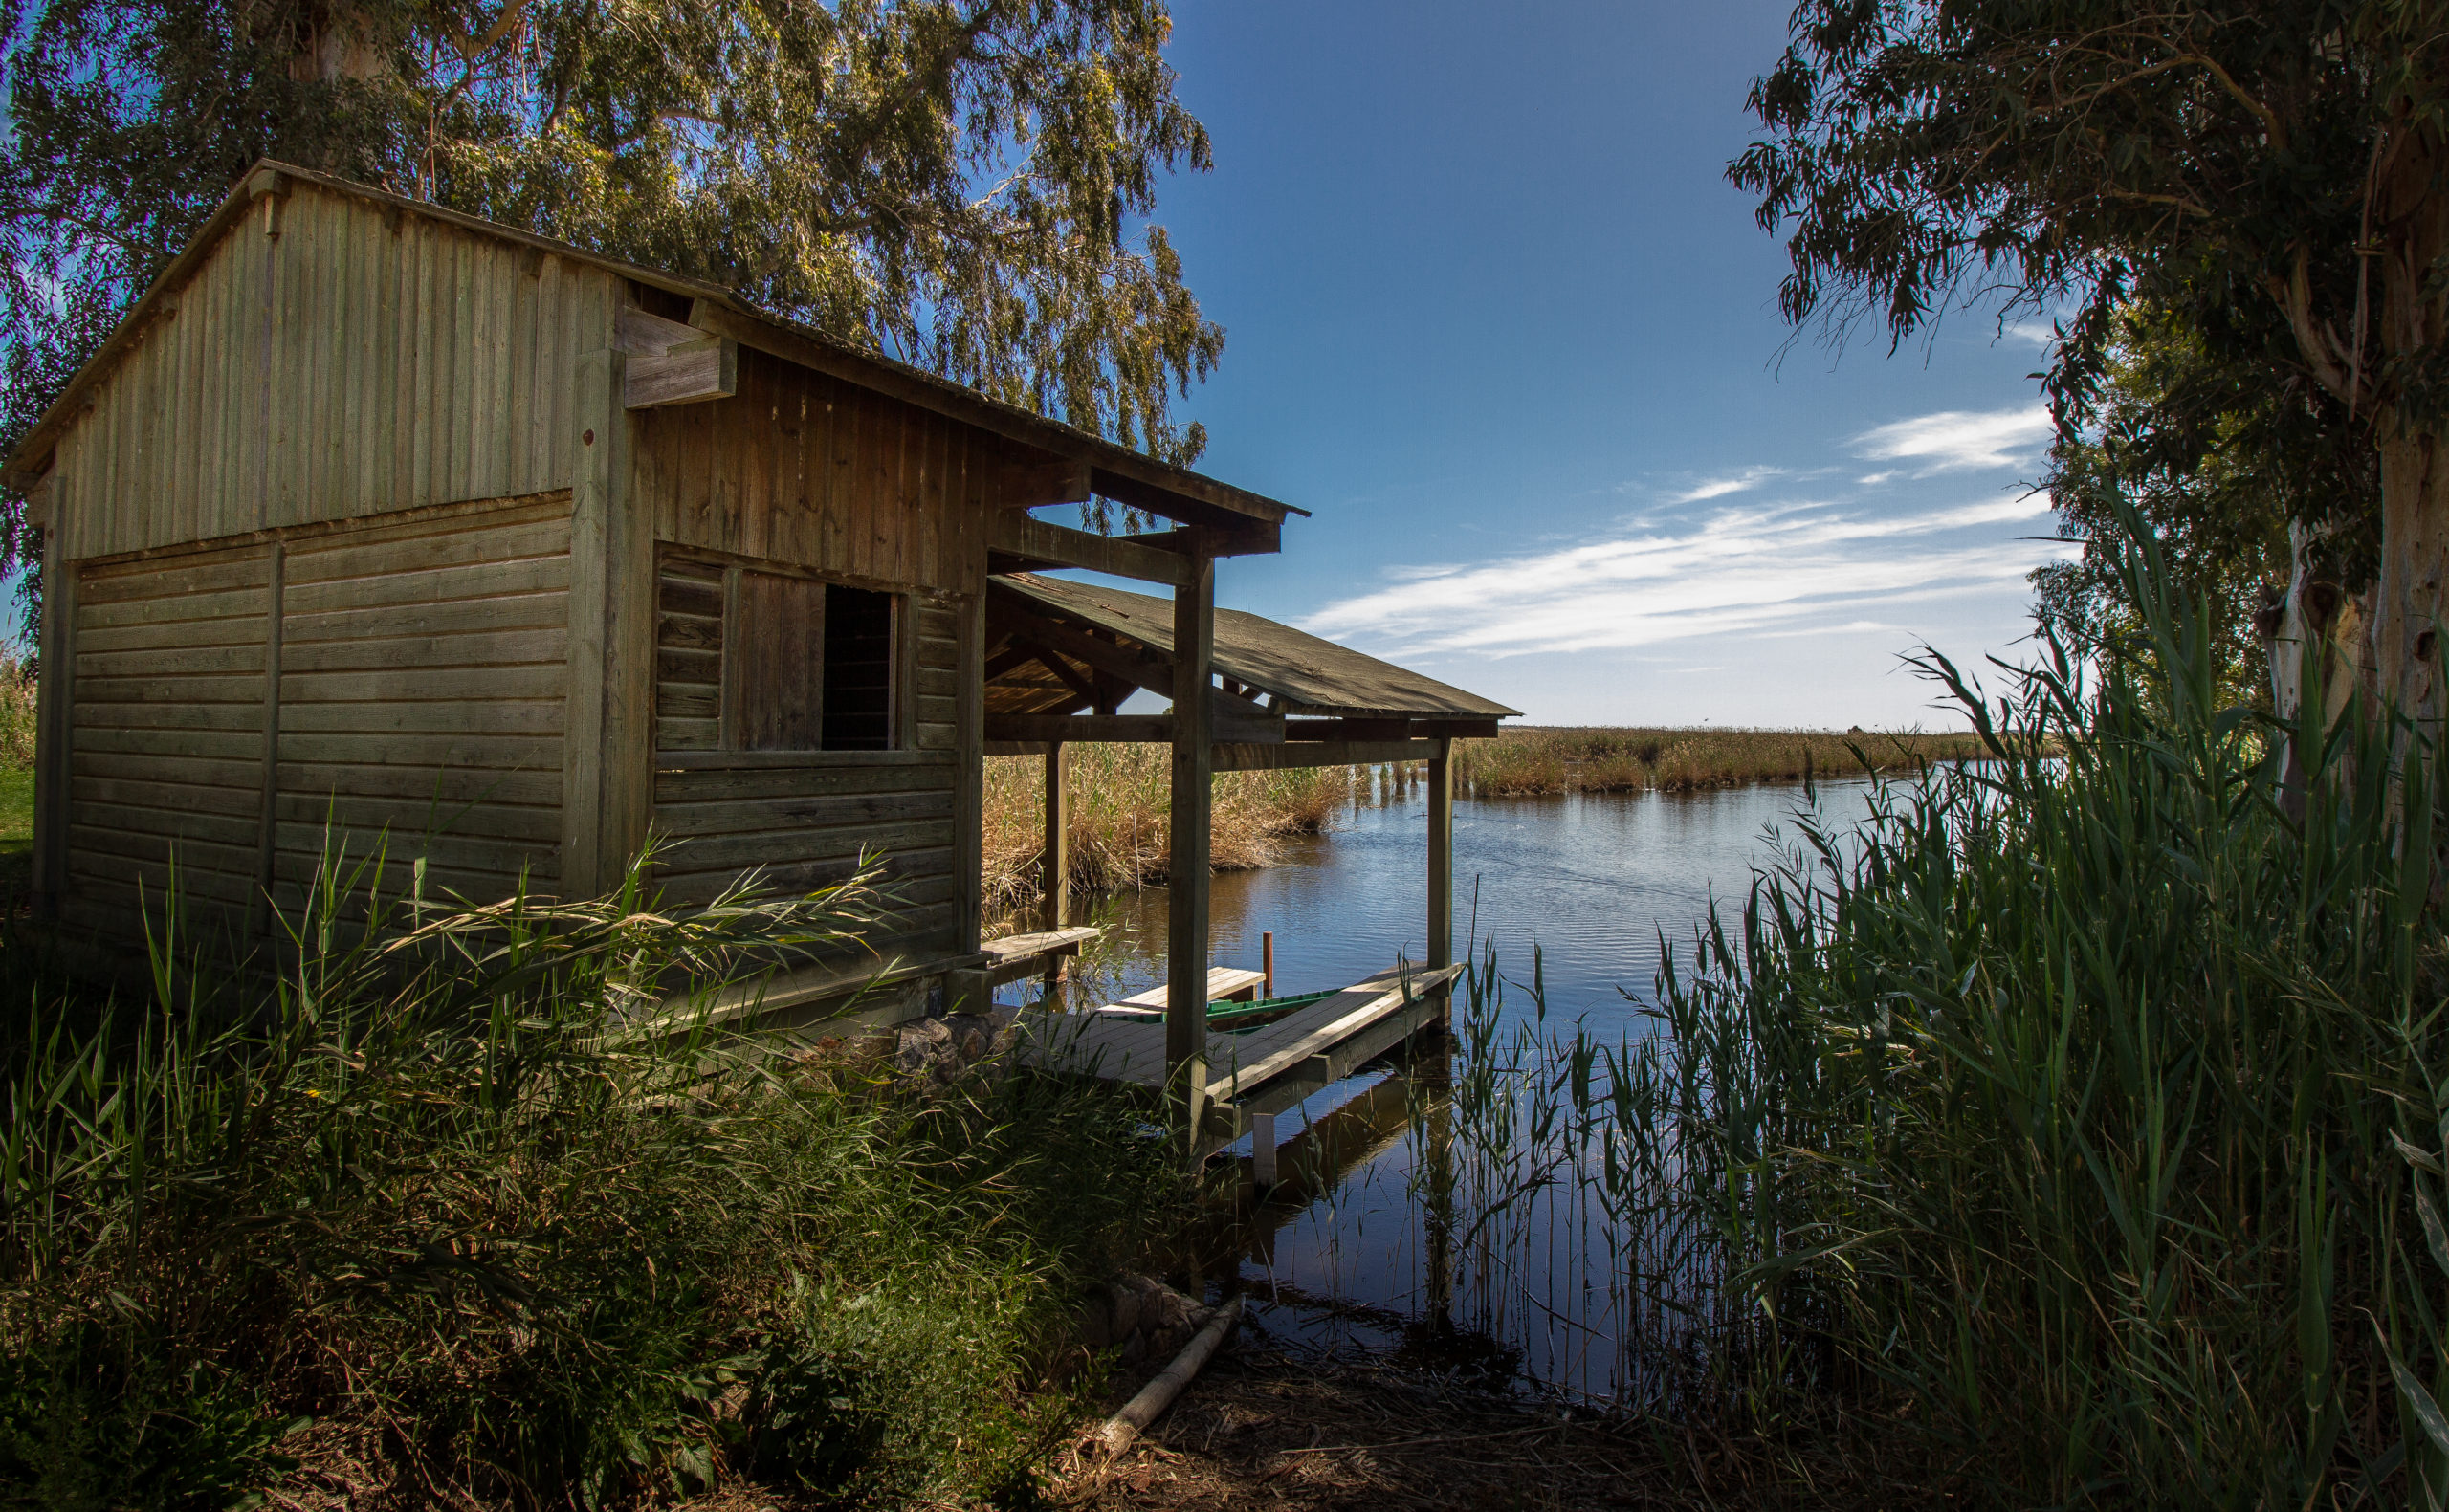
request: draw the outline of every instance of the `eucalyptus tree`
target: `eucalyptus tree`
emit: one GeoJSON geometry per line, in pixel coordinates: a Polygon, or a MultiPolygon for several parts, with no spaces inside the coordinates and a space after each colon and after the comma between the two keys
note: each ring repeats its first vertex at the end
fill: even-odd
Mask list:
{"type": "Polygon", "coordinates": [[[2377,454],[2346,420],[2345,407],[2306,379],[2256,358],[2226,355],[2215,313],[2132,304],[2119,312],[2100,381],[2085,422],[2058,437],[2041,483],[2053,496],[2061,536],[2083,543],[2079,556],[2037,570],[2038,618],[2066,642],[2122,657],[2149,644],[2143,607],[2129,598],[2121,508],[2131,506],[2168,553],[2169,572],[2192,599],[2211,609],[2209,658],[2230,699],[2239,702],[2267,701],[2265,648],[2284,608],[2270,590],[2301,574],[2326,625],[2348,588],[2370,586],[2379,532],[2377,454]],[[2307,519],[2326,522],[2318,535],[2302,528],[2307,519]]]}
{"type": "MultiPolygon", "coordinates": [[[[1787,318],[1842,332],[1867,318],[1899,343],[1949,309],[1984,296],[2064,317],[2046,384],[2063,432],[2081,434],[2112,374],[2122,309],[2135,302],[2189,313],[2208,342],[2207,355],[2322,396],[2318,408],[2371,453],[2379,490],[2372,576],[2362,596],[2360,664],[2370,686],[2435,723],[2445,706],[2438,622],[2449,571],[2448,263],[2449,2],[2428,0],[1803,0],[1795,13],[1789,50],[1750,99],[1768,133],[1729,169],[1735,184],[1756,193],[1762,227],[1785,231],[1792,265],[1780,294],[1787,318]]],[[[2331,510],[2297,521],[2302,541],[2337,529],[2331,510]]],[[[2289,582],[2291,615],[2317,585],[2301,564],[2289,582]]],[[[2322,499],[2296,497],[2291,510],[2320,510],[2322,499]]]]}
{"type": "MultiPolygon", "coordinates": [[[[1176,96],[1164,0],[0,0],[8,126],[0,136],[0,334],[7,372],[0,447],[19,435],[253,161],[268,154],[723,285],[771,308],[1177,462],[1197,457],[1204,434],[1174,419],[1170,401],[1212,370],[1224,334],[1202,316],[1153,210],[1163,174],[1209,166],[1208,137],[1176,96]]],[[[13,502],[0,524],[0,557],[18,550],[13,502]]]]}

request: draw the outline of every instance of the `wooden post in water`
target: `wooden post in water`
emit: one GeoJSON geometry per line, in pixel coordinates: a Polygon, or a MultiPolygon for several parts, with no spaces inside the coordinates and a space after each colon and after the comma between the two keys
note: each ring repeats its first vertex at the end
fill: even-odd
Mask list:
{"type": "Polygon", "coordinates": [[[1197,1159],[1205,1109],[1211,796],[1213,758],[1209,685],[1213,648],[1215,567],[1206,543],[1194,529],[1190,534],[1187,569],[1174,595],[1173,735],[1170,778],[1168,968],[1165,1021],[1168,1084],[1177,1108],[1185,1161],[1197,1159]]]}
{"type": "Polygon", "coordinates": [[[1451,932],[1453,907],[1453,790],[1451,764],[1452,739],[1439,739],[1428,764],[1428,967],[1436,970],[1453,962],[1451,932]]]}
{"type": "Polygon", "coordinates": [[[1263,997],[1272,999],[1276,995],[1273,936],[1270,931],[1262,932],[1262,941],[1264,988],[1263,997]]]}
{"type": "MultiPolygon", "coordinates": [[[[1068,783],[1068,746],[1062,741],[1051,742],[1045,756],[1044,832],[1042,856],[1043,915],[1042,929],[1049,932],[1065,929],[1069,923],[1068,889],[1070,866],[1068,783]]],[[[1067,956],[1049,955],[1043,984],[1050,998],[1065,978],[1067,956]]]]}

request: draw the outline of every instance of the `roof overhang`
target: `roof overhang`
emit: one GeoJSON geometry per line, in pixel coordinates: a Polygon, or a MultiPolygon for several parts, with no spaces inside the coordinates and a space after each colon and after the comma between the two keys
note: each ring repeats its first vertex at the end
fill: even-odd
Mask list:
{"type": "MultiPolygon", "coordinates": [[[[1171,600],[1091,583],[1012,573],[988,580],[986,703],[990,725],[1001,724],[1006,739],[1161,738],[1160,716],[1111,716],[1112,725],[1065,724],[1083,707],[1110,711],[1134,690],[1178,697],[1173,682],[1173,605],[1171,600]]],[[[1519,711],[1253,613],[1215,610],[1212,670],[1225,685],[1217,690],[1215,726],[1219,741],[1286,739],[1389,740],[1494,734],[1496,722],[1519,711]]]]}

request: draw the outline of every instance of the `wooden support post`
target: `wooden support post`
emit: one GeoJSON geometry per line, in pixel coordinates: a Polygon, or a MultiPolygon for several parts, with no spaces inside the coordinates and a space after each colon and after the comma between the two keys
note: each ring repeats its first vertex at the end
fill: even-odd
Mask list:
{"type": "MultiPolygon", "coordinates": [[[[1064,930],[1069,924],[1068,893],[1070,866],[1068,780],[1068,751],[1064,742],[1051,742],[1044,757],[1044,834],[1042,851],[1043,929],[1049,932],[1064,930]]],[[[1046,992],[1049,997],[1058,989],[1066,975],[1068,956],[1057,954],[1048,956],[1044,980],[1046,992]]]]}
{"type": "Polygon", "coordinates": [[[1210,735],[1211,700],[1206,696],[1213,652],[1215,563],[1197,531],[1191,538],[1191,561],[1174,596],[1175,692],[1170,779],[1168,967],[1165,1025],[1168,1083],[1176,1102],[1185,1159],[1197,1160],[1205,1107],[1211,794],[1213,750],[1210,735]]]}
{"type": "Polygon", "coordinates": [[[1428,761],[1428,807],[1429,811],[1427,946],[1429,968],[1441,968],[1452,963],[1453,869],[1453,791],[1451,763],[1452,740],[1440,738],[1435,744],[1437,754],[1428,761]]]}
{"type": "Polygon", "coordinates": [[[958,696],[956,713],[957,782],[954,841],[955,882],[959,907],[954,950],[963,955],[979,952],[982,931],[984,726],[983,696],[984,596],[981,592],[956,603],[956,651],[958,696]]]}
{"type": "Polygon", "coordinates": [[[65,558],[61,541],[67,503],[65,482],[53,481],[50,521],[42,537],[43,607],[37,697],[33,867],[35,908],[46,917],[55,916],[66,884],[70,817],[74,681],[73,663],[77,592],[76,568],[65,558]]]}
{"type": "Polygon", "coordinates": [[[643,842],[651,778],[653,565],[651,528],[628,508],[629,420],[621,401],[626,358],[607,348],[580,358],[573,422],[581,431],[573,493],[566,718],[560,888],[566,897],[597,897],[618,887],[632,848],[643,842]]]}
{"type": "Polygon", "coordinates": [[[1264,997],[1272,999],[1276,995],[1273,935],[1271,931],[1262,932],[1262,967],[1264,981],[1264,997]]]}
{"type": "Polygon", "coordinates": [[[1275,1128],[1275,1115],[1271,1113],[1255,1113],[1250,1115],[1252,1145],[1252,1173],[1254,1185],[1263,1193],[1278,1183],[1278,1150],[1275,1128]]]}

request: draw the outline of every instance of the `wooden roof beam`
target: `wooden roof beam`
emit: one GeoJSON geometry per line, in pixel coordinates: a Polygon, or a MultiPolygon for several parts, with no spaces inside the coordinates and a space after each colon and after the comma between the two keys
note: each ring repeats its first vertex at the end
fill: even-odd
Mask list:
{"type": "MultiPolygon", "coordinates": [[[[996,515],[989,525],[989,549],[1038,561],[1081,568],[1137,581],[1178,585],[1186,580],[1190,559],[1172,547],[1147,544],[1143,538],[1101,536],[1045,521],[1016,511],[996,515]]],[[[1167,533],[1161,539],[1175,540],[1175,533],[1167,533]]]]}
{"type": "Polygon", "coordinates": [[[1046,647],[1101,671],[1165,697],[1175,695],[1170,660],[1146,651],[1099,639],[1054,619],[1033,613],[1000,594],[990,598],[989,621],[997,631],[1020,641],[1046,647]]]}

